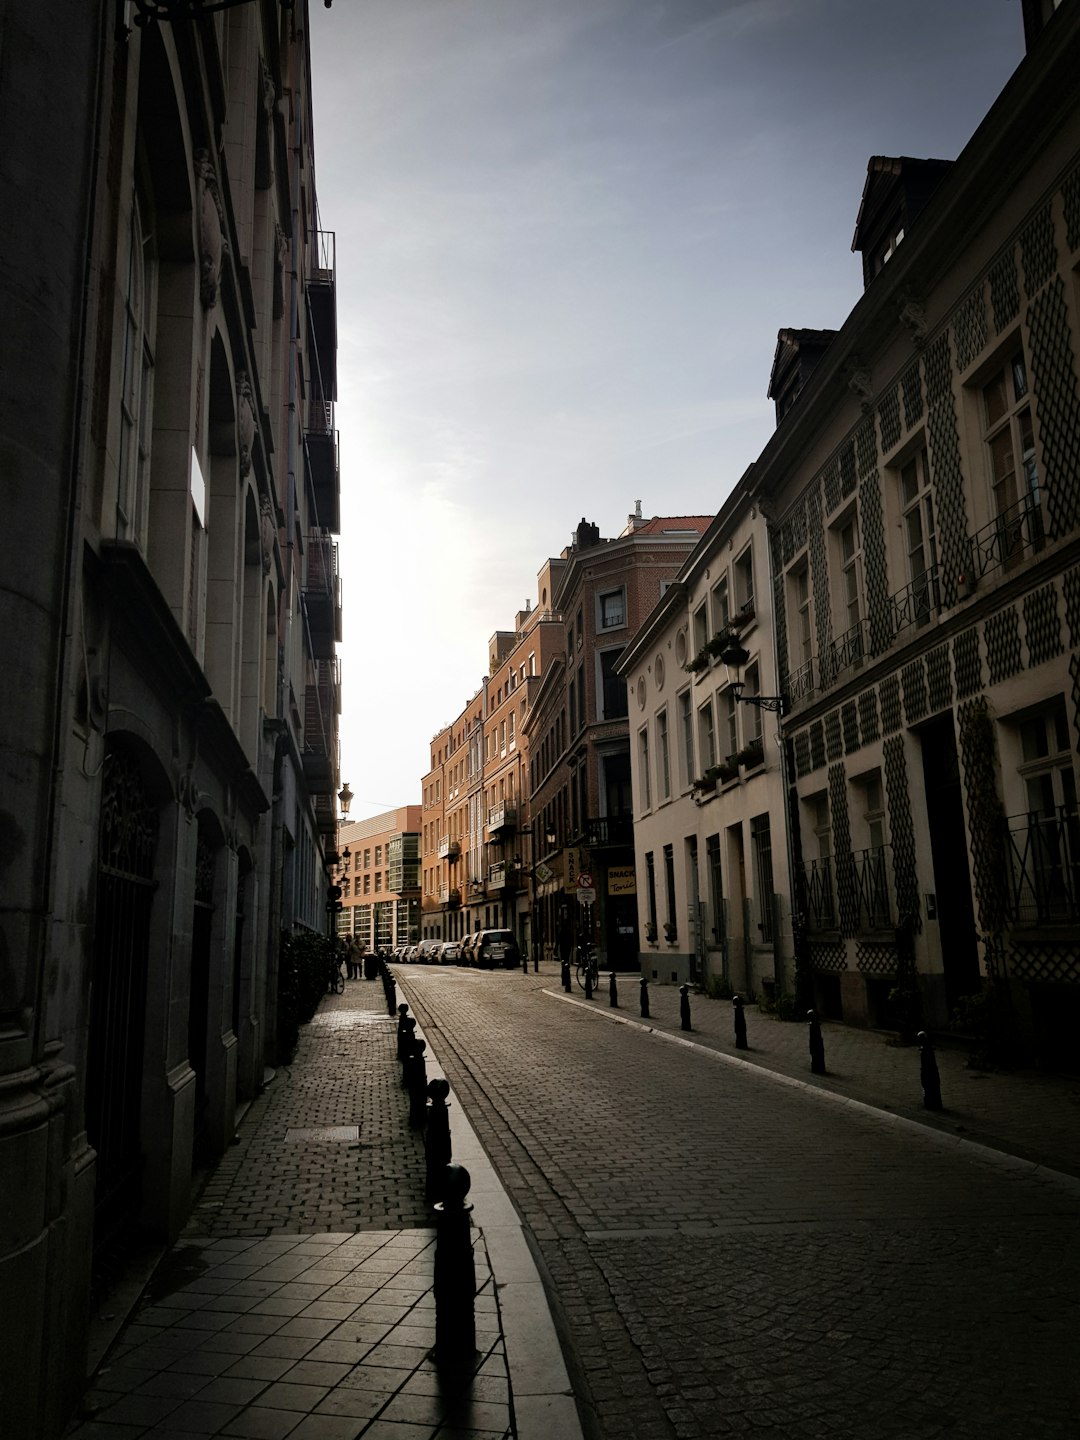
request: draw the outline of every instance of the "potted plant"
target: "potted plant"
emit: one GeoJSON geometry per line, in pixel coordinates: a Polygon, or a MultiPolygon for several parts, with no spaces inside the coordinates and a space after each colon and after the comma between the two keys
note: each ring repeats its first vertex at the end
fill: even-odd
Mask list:
{"type": "Polygon", "coordinates": [[[655,943],[657,939],[657,928],[655,923],[651,920],[646,922],[645,929],[645,935],[648,943],[655,943]]]}
{"type": "Polygon", "coordinates": [[[686,663],[685,669],[691,673],[697,673],[705,669],[709,663],[707,655],[703,649],[694,657],[686,663]]]}
{"type": "Polygon", "coordinates": [[[718,767],[711,766],[697,779],[692,783],[692,788],[697,791],[707,792],[715,789],[718,775],[718,767]]]}
{"type": "Polygon", "coordinates": [[[727,783],[739,777],[739,765],[737,756],[731,755],[717,767],[718,777],[721,783],[727,783]]]}
{"type": "Polygon", "coordinates": [[[677,939],[677,929],[676,925],[672,920],[664,924],[664,930],[665,940],[669,943],[675,943],[677,939]]]}
{"type": "Polygon", "coordinates": [[[758,739],[749,743],[738,753],[737,760],[744,768],[751,769],[764,764],[764,749],[762,740],[758,739]]]}

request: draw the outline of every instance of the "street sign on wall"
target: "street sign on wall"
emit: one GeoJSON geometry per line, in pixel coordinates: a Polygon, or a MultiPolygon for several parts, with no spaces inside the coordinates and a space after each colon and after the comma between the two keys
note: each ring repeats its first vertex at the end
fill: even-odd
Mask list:
{"type": "Polygon", "coordinates": [[[610,867],[607,873],[607,892],[610,897],[636,895],[636,874],[633,866],[610,867]]]}
{"type": "Polygon", "coordinates": [[[595,888],[591,887],[578,887],[577,894],[578,903],[589,904],[595,903],[597,897],[595,888]]]}

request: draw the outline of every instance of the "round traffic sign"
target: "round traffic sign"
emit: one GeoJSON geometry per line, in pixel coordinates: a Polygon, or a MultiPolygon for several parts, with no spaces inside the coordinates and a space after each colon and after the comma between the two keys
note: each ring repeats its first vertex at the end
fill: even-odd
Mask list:
{"type": "Polygon", "coordinates": [[[591,873],[585,872],[579,872],[577,879],[577,887],[581,889],[593,888],[593,877],[591,873]]]}

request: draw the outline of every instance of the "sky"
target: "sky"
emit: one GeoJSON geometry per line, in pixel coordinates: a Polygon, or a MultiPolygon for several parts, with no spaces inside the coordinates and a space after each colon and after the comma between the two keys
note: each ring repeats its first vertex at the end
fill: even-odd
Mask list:
{"type": "Polygon", "coordinates": [[[1020,0],[334,0],[332,10],[310,0],[317,193],[322,227],[336,232],[343,612],[341,773],[354,793],[353,820],[419,801],[433,735],[458,715],[484,679],[488,639],[536,597],[536,576],[545,558],[560,553],[583,516],[614,537],[640,500],[644,516],[713,514],[775,428],[767,386],[780,327],[839,328],[862,291],[861,259],[849,249],[870,155],[957,156],[1024,55],[1020,0]]]}

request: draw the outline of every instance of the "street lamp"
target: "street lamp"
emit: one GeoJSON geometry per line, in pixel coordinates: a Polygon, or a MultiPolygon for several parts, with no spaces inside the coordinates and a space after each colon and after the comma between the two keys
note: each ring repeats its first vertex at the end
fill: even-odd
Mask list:
{"type": "Polygon", "coordinates": [[[343,785],[337,796],[339,803],[341,812],[342,820],[347,820],[349,809],[354,795],[346,781],[343,785]]]}
{"type": "Polygon", "coordinates": [[[737,702],[753,705],[761,710],[770,712],[782,717],[786,709],[785,696],[743,695],[744,682],[740,679],[740,671],[749,659],[749,653],[737,638],[731,637],[720,654],[720,658],[727,668],[731,688],[737,702]]]}
{"type": "MultiPolygon", "coordinates": [[[[155,22],[175,22],[200,17],[251,2],[251,0],[133,0],[135,11],[133,18],[136,26],[145,27],[155,22]]],[[[281,0],[281,9],[293,9],[293,0],[281,0]]],[[[333,0],[324,0],[325,9],[331,8],[333,0]]]]}

